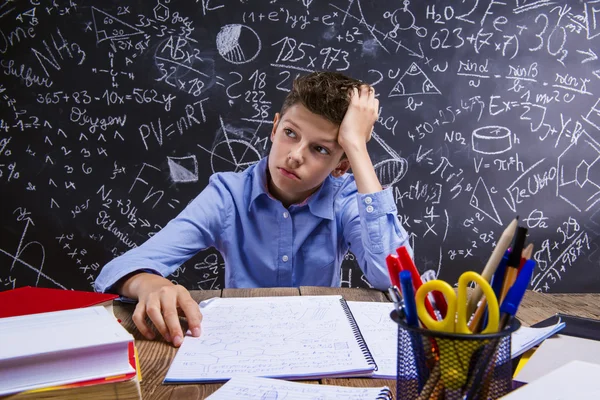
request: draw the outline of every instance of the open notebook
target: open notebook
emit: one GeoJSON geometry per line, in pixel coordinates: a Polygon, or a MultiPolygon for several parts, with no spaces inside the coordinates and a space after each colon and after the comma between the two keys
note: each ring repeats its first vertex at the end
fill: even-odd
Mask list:
{"type": "Polygon", "coordinates": [[[294,296],[290,297],[224,298],[214,298],[200,303],[203,316],[201,337],[196,338],[188,335],[179,349],[166,375],[164,382],[171,383],[225,381],[237,375],[247,375],[293,379],[328,377],[370,376],[376,366],[350,311],[346,302],[341,296],[294,296]]]}
{"type": "Polygon", "coordinates": [[[351,400],[392,400],[392,395],[388,387],[367,388],[349,387],[291,382],[275,379],[245,376],[243,377],[235,377],[231,379],[214,393],[205,399],[208,400],[224,400],[239,399],[274,400],[278,399],[293,400],[336,400],[340,399],[351,400]]]}
{"type": "Polygon", "coordinates": [[[396,379],[397,363],[398,329],[398,325],[391,319],[390,314],[394,309],[393,303],[381,302],[347,301],[347,303],[350,309],[377,367],[371,377],[385,379],[396,379]]]}

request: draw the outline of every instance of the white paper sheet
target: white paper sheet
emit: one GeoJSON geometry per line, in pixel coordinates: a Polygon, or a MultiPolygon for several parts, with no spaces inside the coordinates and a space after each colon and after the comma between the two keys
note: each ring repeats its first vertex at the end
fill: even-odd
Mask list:
{"type": "Polygon", "coordinates": [[[233,399],[260,400],[309,400],[337,400],[341,399],[350,400],[364,400],[391,399],[389,388],[385,386],[377,388],[361,388],[311,384],[292,382],[282,380],[265,378],[247,377],[235,377],[230,380],[205,400],[229,400],[233,399]]]}

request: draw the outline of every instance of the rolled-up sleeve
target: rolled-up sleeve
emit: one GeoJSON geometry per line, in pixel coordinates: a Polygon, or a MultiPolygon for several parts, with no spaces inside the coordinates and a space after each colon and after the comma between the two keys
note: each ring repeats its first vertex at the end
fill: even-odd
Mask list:
{"type": "Polygon", "coordinates": [[[169,222],[166,226],[140,246],[130,250],[106,264],[103,268],[95,281],[95,290],[101,292],[111,291],[114,284],[125,276],[133,272],[142,270],[166,277],[174,272],[186,261],[199,251],[215,245],[219,241],[223,231],[226,227],[227,219],[232,203],[230,194],[217,174],[212,176],[206,188],[176,217],[169,222]]]}
{"type": "Polygon", "coordinates": [[[355,256],[361,269],[372,286],[383,291],[391,285],[385,259],[387,255],[395,253],[396,248],[406,245],[412,257],[412,250],[409,244],[408,235],[399,222],[396,205],[394,201],[392,187],[379,192],[364,194],[356,192],[347,199],[344,209],[342,221],[344,238],[348,242],[350,249],[355,256]]]}

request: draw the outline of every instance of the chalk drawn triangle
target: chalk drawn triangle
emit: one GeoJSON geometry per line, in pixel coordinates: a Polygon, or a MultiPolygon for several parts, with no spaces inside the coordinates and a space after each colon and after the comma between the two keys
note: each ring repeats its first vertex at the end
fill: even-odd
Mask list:
{"type": "Polygon", "coordinates": [[[390,93],[388,97],[401,96],[423,95],[427,94],[436,94],[440,95],[441,93],[437,88],[417,64],[413,62],[400,78],[390,93]]]}
{"type": "Polygon", "coordinates": [[[186,157],[167,157],[170,173],[172,180],[177,183],[194,182],[198,182],[198,174],[197,161],[195,156],[190,156],[186,157]]]}
{"type": "Polygon", "coordinates": [[[144,32],[137,28],[97,8],[92,6],[92,16],[97,39],[97,43],[107,40],[116,40],[144,33],[144,32]]]}
{"type": "Polygon", "coordinates": [[[500,225],[503,225],[501,220],[497,212],[489,191],[486,185],[480,176],[479,178],[469,202],[471,206],[475,208],[481,212],[500,225]]]}

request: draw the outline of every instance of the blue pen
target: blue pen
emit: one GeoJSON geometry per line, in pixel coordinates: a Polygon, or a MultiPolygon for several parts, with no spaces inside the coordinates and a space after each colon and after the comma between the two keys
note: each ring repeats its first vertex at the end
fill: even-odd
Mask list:
{"type": "Polygon", "coordinates": [[[521,301],[530,282],[536,265],[535,261],[530,259],[526,261],[523,267],[519,273],[514,283],[509,290],[505,298],[500,307],[501,319],[500,327],[504,328],[508,322],[509,318],[515,316],[521,301]]]}
{"type": "MultiPolygon", "coordinates": [[[[411,274],[408,270],[400,271],[399,277],[403,299],[407,325],[417,327],[419,326],[416,304],[411,274]]],[[[426,356],[423,344],[414,333],[409,333],[411,343],[414,354],[414,358],[417,375],[417,379],[419,392],[422,390],[425,384],[425,378],[427,375],[426,356]]]]}
{"type": "MultiPolygon", "coordinates": [[[[505,273],[509,257],[510,250],[506,250],[506,251],[495,272],[492,277],[491,285],[495,295],[497,299],[500,299],[504,278],[505,273]]],[[[486,309],[482,318],[482,322],[481,326],[487,326],[488,313],[486,309]]]]}
{"type": "Polygon", "coordinates": [[[408,269],[400,272],[399,276],[402,293],[403,298],[406,317],[406,321],[409,326],[413,326],[418,327],[418,319],[413,287],[411,275],[408,269]]]}

